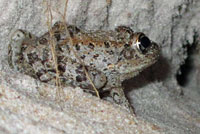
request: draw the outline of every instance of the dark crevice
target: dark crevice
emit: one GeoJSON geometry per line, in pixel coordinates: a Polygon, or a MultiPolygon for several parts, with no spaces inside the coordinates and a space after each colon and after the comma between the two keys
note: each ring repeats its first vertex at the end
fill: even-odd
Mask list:
{"type": "Polygon", "coordinates": [[[193,62],[194,64],[194,57],[193,59],[195,52],[196,54],[198,50],[197,49],[197,45],[199,42],[197,34],[195,34],[193,38],[193,42],[191,45],[189,42],[185,45],[184,46],[186,49],[187,55],[188,55],[186,59],[185,58],[185,62],[184,64],[180,66],[179,73],[177,73],[176,78],[179,85],[184,87],[185,86],[187,85],[190,80],[189,77],[190,74],[194,68],[193,62]]]}

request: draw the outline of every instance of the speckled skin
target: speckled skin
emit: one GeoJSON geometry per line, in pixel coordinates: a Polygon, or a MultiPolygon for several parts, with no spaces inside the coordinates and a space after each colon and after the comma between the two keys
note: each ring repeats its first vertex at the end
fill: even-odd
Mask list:
{"type": "MultiPolygon", "coordinates": [[[[68,25],[68,29],[73,42],[73,48],[85,65],[89,75],[95,86],[101,94],[103,91],[110,91],[110,95],[116,103],[129,108],[131,112],[134,112],[125,96],[121,83],[125,80],[135,76],[144,69],[156,62],[159,56],[159,48],[157,44],[149,40],[143,33],[134,33],[129,27],[121,26],[112,31],[84,31],[72,25],[68,25]]],[[[8,62],[11,67],[18,71],[31,76],[38,80],[52,84],[55,84],[56,73],[52,55],[50,42],[50,36],[49,31],[40,37],[37,37],[23,30],[17,30],[12,34],[11,41],[9,45],[8,62]]],[[[61,82],[63,86],[71,85],[74,86],[78,86],[89,92],[95,92],[87,78],[82,65],[74,54],[69,41],[69,35],[66,35],[65,24],[57,21],[52,28],[54,35],[54,37],[51,41],[54,41],[57,59],[61,82]]]]}

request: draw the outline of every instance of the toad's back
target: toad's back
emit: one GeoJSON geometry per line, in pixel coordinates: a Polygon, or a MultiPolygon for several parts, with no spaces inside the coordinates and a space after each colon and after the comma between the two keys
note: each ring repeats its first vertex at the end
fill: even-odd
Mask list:
{"type": "MultiPolygon", "coordinates": [[[[68,26],[69,31],[72,38],[74,50],[85,64],[92,67],[97,69],[105,73],[109,73],[113,72],[121,74],[128,74],[134,76],[138,72],[149,66],[154,63],[157,59],[159,54],[159,49],[156,43],[151,41],[142,33],[134,33],[129,27],[121,26],[117,27],[114,31],[83,31],[73,26],[68,26]]],[[[77,59],[73,52],[69,50],[70,47],[69,38],[66,38],[66,32],[58,29],[62,29],[63,25],[62,23],[57,23],[53,28],[56,32],[54,33],[59,33],[59,38],[58,43],[62,50],[63,50],[66,57],[70,57],[73,59],[77,59]]]]}

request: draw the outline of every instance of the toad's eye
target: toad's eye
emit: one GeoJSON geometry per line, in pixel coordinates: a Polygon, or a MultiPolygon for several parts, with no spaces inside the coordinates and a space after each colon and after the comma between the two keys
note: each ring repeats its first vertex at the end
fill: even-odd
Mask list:
{"type": "Polygon", "coordinates": [[[143,34],[141,34],[138,39],[137,41],[137,45],[138,49],[142,52],[145,52],[146,48],[148,48],[150,46],[151,42],[148,37],[147,37],[143,34]]]}

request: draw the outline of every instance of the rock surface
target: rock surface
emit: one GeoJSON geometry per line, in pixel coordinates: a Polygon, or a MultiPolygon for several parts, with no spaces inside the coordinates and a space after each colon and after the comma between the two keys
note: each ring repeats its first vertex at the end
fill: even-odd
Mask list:
{"type": "MultiPolygon", "coordinates": [[[[45,3],[41,1],[23,0],[1,0],[0,3],[0,38],[0,58],[0,81],[1,85],[0,90],[0,133],[6,134],[13,133],[85,133],[129,134],[136,133],[156,133],[193,134],[200,133],[200,81],[200,62],[199,58],[200,54],[200,1],[196,0],[159,0],[155,1],[137,0],[128,1],[114,0],[101,1],[97,0],[69,0],[66,21],[70,24],[74,24],[86,29],[113,29],[119,25],[124,25],[129,26],[136,31],[142,31],[161,46],[161,51],[162,55],[158,63],[143,72],[137,77],[125,82],[124,83],[129,98],[136,110],[137,117],[129,115],[126,111],[118,106],[109,103],[87,94],[78,89],[73,89],[69,88],[65,89],[65,103],[59,104],[55,101],[55,87],[46,86],[39,91],[35,89],[36,85],[32,78],[12,71],[8,66],[7,61],[7,48],[9,41],[9,37],[13,30],[21,28],[29,31],[39,36],[47,31],[46,18],[45,11],[46,7],[45,3]]],[[[60,0],[56,1],[52,1],[53,22],[62,19],[58,11],[63,12],[65,3],[65,0],[60,0]]]]}

